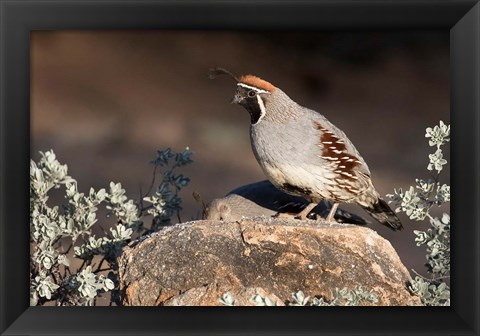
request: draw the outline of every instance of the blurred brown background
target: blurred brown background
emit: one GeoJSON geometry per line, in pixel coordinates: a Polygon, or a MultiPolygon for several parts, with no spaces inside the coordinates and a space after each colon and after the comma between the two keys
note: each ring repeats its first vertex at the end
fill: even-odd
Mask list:
{"type": "MultiPolygon", "coordinates": [[[[250,149],[249,136],[249,114],[240,107],[228,104],[236,88],[230,79],[222,78],[212,81],[207,79],[208,68],[222,66],[237,74],[251,73],[264,78],[282,89],[300,104],[320,111],[347,134],[368,163],[377,189],[382,195],[393,192],[393,188],[412,186],[415,178],[427,178],[428,154],[434,152],[424,137],[426,127],[436,125],[440,119],[449,124],[449,54],[448,31],[376,32],[319,32],[315,33],[295,32],[140,31],[37,31],[31,33],[31,146],[33,159],[38,159],[38,151],[54,150],[60,162],[68,164],[70,175],[77,179],[80,191],[87,192],[90,186],[97,189],[107,187],[110,181],[121,182],[131,199],[139,199],[139,186],[146,190],[150,182],[152,169],[148,162],[155,158],[156,150],[169,147],[178,152],[188,146],[194,153],[195,163],[183,170],[192,182],[182,193],[184,204],[183,221],[200,217],[202,207],[190,196],[194,190],[199,192],[205,201],[222,196],[237,186],[265,179],[250,149]]],[[[413,230],[427,227],[400,215],[406,229],[401,232],[391,232],[375,222],[369,226],[392,242],[406,266],[424,273],[425,252],[415,246],[413,230]]],[[[349,206],[356,213],[371,220],[359,207],[349,206]]],[[[449,170],[443,173],[443,181],[449,183],[449,170]]]]}

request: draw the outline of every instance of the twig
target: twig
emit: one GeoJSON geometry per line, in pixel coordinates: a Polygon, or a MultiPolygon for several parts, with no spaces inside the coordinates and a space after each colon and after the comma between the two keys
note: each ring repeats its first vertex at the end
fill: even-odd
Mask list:
{"type": "Polygon", "coordinates": [[[139,188],[140,200],[138,206],[139,204],[139,208],[141,212],[142,210],[140,209],[143,209],[143,202],[142,191],[142,187],[140,183],[139,184],[139,188]]]}
{"type": "Polygon", "coordinates": [[[54,242],[53,242],[51,246],[53,246],[58,243],[58,241],[63,237],[59,236],[61,237],[56,238],[54,242]]]}
{"type": "Polygon", "coordinates": [[[77,268],[77,273],[79,269],[80,271],[84,266],[86,262],[85,258],[82,263],[78,269],[77,268]]]}
{"type": "Polygon", "coordinates": [[[438,282],[439,280],[448,279],[451,277],[449,276],[443,276],[439,277],[427,278],[421,275],[416,271],[413,269],[410,270],[416,275],[425,280],[429,282],[438,282]]]}
{"type": "Polygon", "coordinates": [[[156,163],[153,172],[152,180],[148,189],[147,193],[141,197],[142,200],[144,196],[145,197],[150,194],[153,188],[156,178],[156,174],[158,166],[156,163]]]}
{"type": "Polygon", "coordinates": [[[177,209],[176,214],[177,212],[177,218],[179,223],[183,222],[181,220],[180,213],[180,209],[177,209]]]}
{"type": "Polygon", "coordinates": [[[95,273],[99,272],[99,271],[105,260],[105,256],[104,255],[100,262],[97,268],[94,272],[95,273]]]}
{"type": "Polygon", "coordinates": [[[73,246],[73,243],[70,243],[70,244],[66,251],[62,253],[64,254],[68,254],[70,250],[73,246]]]}
{"type": "MultiPolygon", "coordinates": [[[[149,209],[153,208],[153,205],[148,205],[148,206],[141,208],[140,209],[141,213],[142,212],[149,209]]],[[[146,216],[145,214],[144,216],[146,216]]]]}

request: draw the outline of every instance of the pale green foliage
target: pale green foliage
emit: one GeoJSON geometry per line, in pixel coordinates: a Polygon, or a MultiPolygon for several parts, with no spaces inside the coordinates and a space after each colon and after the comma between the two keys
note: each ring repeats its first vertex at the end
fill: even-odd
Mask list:
{"type": "MultiPolygon", "coordinates": [[[[292,300],[284,302],[288,306],[356,306],[363,305],[367,303],[377,303],[378,299],[377,295],[371,291],[368,291],[360,285],[354,289],[349,289],[345,288],[341,289],[336,288],[332,295],[333,299],[329,301],[325,301],[324,298],[311,297],[307,296],[301,291],[292,294],[292,300]]],[[[263,296],[257,293],[250,300],[258,306],[277,306],[276,301],[267,296],[263,296]]],[[[220,302],[224,305],[229,306],[233,306],[237,305],[237,301],[229,291],[220,298],[220,302]]]]}
{"type": "Polygon", "coordinates": [[[450,277],[450,216],[444,212],[440,218],[434,217],[430,214],[431,207],[435,206],[440,207],[450,202],[450,186],[439,182],[440,173],[448,162],[443,157],[442,147],[450,140],[450,127],[440,121],[439,125],[426,129],[426,138],[429,138],[429,145],[437,147],[435,153],[429,155],[430,162],[427,167],[428,171],[436,170],[436,176],[427,180],[416,179],[416,188],[410,186],[407,191],[395,190],[393,195],[386,195],[397,205],[396,212],[404,212],[410,219],[420,221],[428,218],[431,227],[426,231],[414,230],[416,246],[425,246],[428,272],[432,274],[430,279],[418,276],[412,281],[409,287],[412,293],[419,296],[425,305],[450,305],[450,289],[443,280],[450,277]]]}
{"type": "MultiPolygon", "coordinates": [[[[181,200],[178,194],[179,188],[188,185],[189,179],[181,175],[175,176],[172,169],[191,163],[191,153],[188,148],[177,155],[169,149],[158,152],[157,159],[152,162],[156,167],[167,165],[170,158],[174,161],[173,167],[165,171],[163,180],[155,195],[166,195],[161,190],[173,190],[169,197],[164,197],[164,202],[155,206],[156,212],[150,211],[126,196],[126,192],[120,183],[110,183],[108,190],[102,188],[97,191],[91,188],[87,194],[80,192],[76,180],[69,176],[67,165],[60,164],[53,151],[41,152],[39,162],[30,161],[30,230],[31,234],[30,305],[42,305],[51,300],[57,305],[92,305],[100,294],[113,290],[112,301],[116,300],[118,285],[116,260],[122,247],[132,239],[156,230],[162,225],[169,225],[173,211],[181,209],[181,200]],[[98,224],[97,212],[102,205],[107,211],[107,217],[100,222],[115,222],[106,232],[102,226],[103,235],[97,238],[92,232],[92,228],[98,224]],[[48,193],[63,186],[65,193],[65,204],[50,206],[48,193]],[[83,261],[76,271],[71,270],[72,261],[68,257],[73,246],[73,256],[83,261]],[[144,228],[143,219],[151,213],[155,215],[151,229],[144,228]],[[164,212],[160,222],[155,219],[159,212],[164,212]],[[110,271],[107,276],[100,273],[110,271]],[[101,269],[105,262],[107,267],[101,269]],[[61,247],[71,245],[67,248],[61,247]]],[[[147,198],[150,191],[145,195],[140,196],[147,198]]]]}
{"type": "Polygon", "coordinates": [[[31,281],[30,296],[30,305],[36,305],[39,297],[44,297],[48,299],[48,300],[52,298],[52,293],[56,291],[60,287],[52,281],[52,277],[43,275],[45,276],[37,276],[31,281]]]}
{"type": "Polygon", "coordinates": [[[430,138],[429,142],[429,146],[437,146],[437,149],[438,148],[446,143],[450,141],[450,125],[445,125],[443,121],[440,120],[439,125],[437,125],[432,128],[430,127],[426,128],[426,133],[425,137],[430,138]]]}
{"type": "Polygon", "coordinates": [[[237,305],[237,301],[236,300],[230,292],[225,292],[220,299],[220,301],[223,305],[228,306],[233,306],[237,305]]]}
{"type": "Polygon", "coordinates": [[[154,229],[169,222],[171,218],[175,213],[179,219],[179,213],[182,208],[181,205],[181,199],[178,195],[178,192],[189,183],[190,179],[182,175],[175,175],[175,169],[184,166],[193,162],[191,157],[192,155],[188,147],[180,153],[174,153],[169,149],[157,152],[157,158],[151,162],[156,167],[162,167],[167,166],[172,159],[174,159],[174,164],[169,169],[164,172],[162,181],[153,195],[144,198],[142,199],[152,205],[147,209],[147,213],[154,216],[154,229]]]}
{"type": "Polygon", "coordinates": [[[434,169],[438,171],[436,172],[440,172],[443,168],[443,164],[444,166],[447,162],[448,161],[443,158],[443,154],[441,149],[436,149],[438,150],[434,153],[429,155],[430,162],[427,167],[428,170],[432,170],[434,169]]]}
{"type": "Polygon", "coordinates": [[[292,293],[292,302],[289,304],[292,306],[305,306],[310,305],[310,297],[304,295],[303,291],[299,291],[295,293],[292,293]]]}
{"type": "Polygon", "coordinates": [[[414,280],[413,280],[408,287],[411,292],[416,295],[419,296],[424,304],[430,306],[450,306],[450,290],[446,283],[440,282],[439,284],[419,276],[416,276],[414,280]]]}
{"type": "Polygon", "coordinates": [[[89,302],[97,296],[98,291],[112,290],[115,286],[113,281],[109,279],[102,275],[97,275],[92,272],[91,266],[87,266],[86,268],[82,270],[74,276],[69,279],[69,284],[70,288],[77,290],[81,296],[88,299],[87,302],[89,302]]]}
{"type": "Polygon", "coordinates": [[[252,301],[258,306],[275,306],[277,305],[276,302],[268,297],[264,297],[258,294],[257,294],[252,297],[252,301]]]}
{"type": "Polygon", "coordinates": [[[363,305],[367,303],[377,303],[378,299],[377,295],[371,291],[368,291],[360,285],[354,289],[350,289],[346,288],[340,289],[336,288],[333,294],[333,300],[327,301],[323,298],[310,297],[306,297],[302,291],[297,292],[292,294],[292,302],[288,305],[293,306],[356,306],[363,305]]]}

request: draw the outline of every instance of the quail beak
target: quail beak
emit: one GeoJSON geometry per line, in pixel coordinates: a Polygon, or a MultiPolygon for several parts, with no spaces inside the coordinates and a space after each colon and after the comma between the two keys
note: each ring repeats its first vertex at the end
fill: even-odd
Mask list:
{"type": "Polygon", "coordinates": [[[244,99],[241,95],[237,94],[232,98],[233,99],[229,102],[232,104],[238,104],[244,99]]]}

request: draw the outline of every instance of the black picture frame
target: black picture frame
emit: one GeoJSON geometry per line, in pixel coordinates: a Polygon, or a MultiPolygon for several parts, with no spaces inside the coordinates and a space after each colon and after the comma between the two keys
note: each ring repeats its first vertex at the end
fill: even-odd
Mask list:
{"type": "Polygon", "coordinates": [[[480,3],[476,1],[252,1],[140,1],[0,0],[1,49],[0,180],[0,261],[0,332],[4,335],[90,335],[113,334],[117,335],[190,334],[269,334],[278,335],[303,334],[372,334],[479,335],[479,259],[480,223],[479,219],[480,67],[480,3]],[[452,224],[452,305],[448,307],[354,307],[324,308],[300,307],[292,308],[156,307],[87,307],[29,307],[28,279],[29,255],[28,197],[30,146],[29,121],[29,37],[31,31],[45,29],[205,29],[286,30],[449,29],[451,39],[451,111],[452,139],[451,146],[452,224]]]}

